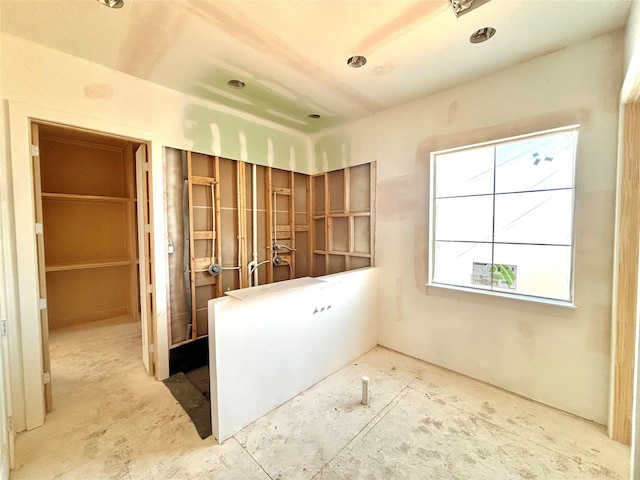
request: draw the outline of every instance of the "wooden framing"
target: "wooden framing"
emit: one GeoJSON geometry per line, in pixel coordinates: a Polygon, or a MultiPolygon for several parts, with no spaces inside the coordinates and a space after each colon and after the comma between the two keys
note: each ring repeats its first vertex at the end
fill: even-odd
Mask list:
{"type": "Polygon", "coordinates": [[[311,177],[307,175],[292,172],[292,181],[293,188],[292,199],[293,201],[291,206],[293,214],[293,229],[294,241],[293,245],[296,250],[294,257],[294,272],[293,276],[297,278],[311,275],[312,249],[311,226],[312,222],[311,201],[311,177]],[[304,208],[297,204],[303,199],[304,208]],[[299,184],[303,184],[303,192],[300,192],[299,184]]]}
{"type": "MultiPolygon", "coordinates": [[[[330,205],[330,195],[329,176],[328,172],[323,174],[324,180],[324,202],[325,222],[324,243],[326,251],[332,251],[333,227],[330,205]]],[[[325,251],[324,258],[325,264],[324,268],[326,273],[330,273],[329,255],[325,251]]]]}
{"type": "Polygon", "coordinates": [[[174,347],[207,335],[208,325],[206,318],[207,305],[206,300],[212,295],[200,293],[208,291],[214,291],[214,297],[222,295],[222,284],[220,275],[214,276],[204,275],[211,264],[222,265],[222,247],[220,231],[221,223],[220,212],[219,169],[219,158],[206,156],[198,154],[198,159],[202,165],[198,167],[200,172],[208,175],[195,175],[195,159],[192,152],[187,152],[188,207],[189,227],[189,240],[191,316],[191,330],[187,332],[186,341],[173,343],[174,347]],[[196,189],[200,190],[198,198],[205,199],[206,204],[196,204],[196,189]],[[195,213],[197,208],[207,213],[196,219],[195,213]],[[207,200],[212,199],[210,206],[207,200]],[[203,316],[205,320],[201,322],[203,316]]]}
{"type": "Polygon", "coordinates": [[[284,261],[282,265],[276,266],[271,263],[269,269],[272,273],[273,281],[295,278],[295,210],[294,199],[295,191],[294,172],[292,172],[269,168],[267,192],[271,205],[271,221],[268,227],[269,233],[268,237],[271,247],[270,258],[274,258],[276,254],[284,261]],[[284,211],[286,215],[286,223],[279,223],[278,218],[283,216],[284,211]],[[289,248],[279,249],[273,249],[274,244],[283,245],[289,248]],[[285,268],[289,271],[285,278],[281,275],[285,268]],[[286,205],[286,210],[279,209],[279,205],[283,203],[286,205]],[[278,197],[286,197],[286,202],[279,202],[278,197]],[[280,185],[276,185],[275,174],[279,180],[280,185]]]}
{"type": "MultiPolygon", "coordinates": [[[[215,187],[214,194],[215,204],[216,206],[214,214],[215,218],[215,223],[216,237],[212,240],[215,242],[217,258],[213,260],[221,265],[222,237],[221,233],[222,229],[220,213],[220,206],[221,204],[220,189],[215,187]]],[[[214,179],[220,179],[220,174],[219,157],[215,156],[214,159],[214,179]]],[[[216,282],[215,292],[217,296],[222,296],[223,292],[222,287],[222,282],[216,282]]]]}
{"type": "Polygon", "coordinates": [[[156,334],[152,303],[153,287],[152,257],[153,241],[150,222],[151,208],[146,192],[150,190],[147,144],[128,139],[45,122],[32,121],[30,125],[32,146],[35,222],[43,226],[44,234],[37,236],[39,294],[43,307],[40,311],[45,404],[47,413],[52,411],[51,370],[49,352],[49,329],[127,315],[131,321],[138,322],[144,319],[148,336],[143,337],[143,362],[153,376],[158,357],[154,349],[145,347],[155,343],[156,334]],[[141,191],[136,181],[138,171],[144,168],[141,191]],[[135,209],[141,203],[136,197],[137,190],[144,200],[140,211],[135,209]],[[140,277],[147,301],[142,305],[140,277]],[[134,147],[139,148],[134,158],[134,147]]]}
{"type": "Polygon", "coordinates": [[[609,431],[611,438],[627,445],[631,444],[636,326],[638,295],[640,224],[640,155],[640,103],[624,105],[624,116],[623,149],[619,175],[620,180],[619,193],[619,218],[616,249],[617,255],[613,310],[615,329],[614,374],[612,416],[609,431]]]}
{"type": "Polygon", "coordinates": [[[295,278],[296,266],[296,258],[295,251],[296,253],[295,216],[295,175],[292,171],[288,173],[288,179],[290,188],[288,206],[289,224],[289,233],[292,251],[289,257],[290,266],[289,270],[290,274],[289,279],[295,278]]]}
{"type": "Polygon", "coordinates": [[[249,210],[253,211],[253,205],[248,205],[250,199],[247,168],[248,163],[187,152],[189,190],[189,234],[192,332],[185,342],[171,343],[173,347],[192,341],[204,334],[198,318],[203,301],[223,295],[223,290],[230,288],[243,288],[249,285],[250,246],[258,251],[257,261],[263,269],[261,281],[266,283],[305,276],[318,276],[373,265],[373,215],[375,176],[375,164],[367,164],[312,176],[260,165],[260,174],[256,180],[256,218],[260,217],[256,226],[256,246],[249,237],[249,210]],[[219,185],[214,191],[215,235],[197,226],[198,220],[194,212],[194,189],[219,185]],[[226,258],[231,251],[232,237],[237,239],[237,253],[240,266],[238,282],[231,286],[229,270],[237,268],[234,260],[232,268],[230,259],[223,265],[223,246],[226,258]],[[204,157],[213,159],[213,173],[205,175],[194,171],[193,159],[196,155],[200,162],[204,157]],[[198,277],[198,272],[207,268],[211,261],[217,263],[226,271],[226,275],[198,277]],[[216,259],[194,254],[202,249],[203,243],[215,243],[216,259]],[[198,288],[213,285],[216,289],[199,299],[198,288]],[[283,260],[282,265],[273,265],[275,253],[283,260]],[[229,188],[235,189],[233,203],[229,188]],[[264,198],[264,208],[257,203],[264,198]],[[282,245],[280,249],[274,249],[274,244],[282,245]],[[266,256],[261,252],[264,247],[266,256]]]}
{"type": "MultiPolygon", "coordinates": [[[[271,167],[267,167],[266,172],[265,204],[266,222],[265,221],[266,232],[266,240],[269,242],[267,247],[268,251],[268,258],[271,258],[273,254],[273,247],[272,245],[275,232],[273,230],[273,208],[274,210],[272,192],[273,188],[272,177],[272,171],[271,167]]],[[[273,264],[270,262],[266,262],[267,271],[266,276],[267,283],[273,283],[273,264]]]]}
{"type": "Polygon", "coordinates": [[[375,184],[376,172],[374,162],[341,170],[314,175],[311,184],[311,195],[315,203],[312,216],[313,264],[313,275],[316,276],[373,265],[375,220],[375,184]],[[331,178],[342,174],[342,182],[337,183],[341,192],[336,198],[336,192],[332,191],[332,186],[336,184],[331,178]],[[368,169],[367,184],[363,186],[363,175],[359,172],[359,179],[353,175],[356,169],[368,169]],[[318,209],[318,187],[323,189],[323,210],[318,209]],[[324,271],[318,270],[316,260],[323,255],[324,263],[324,271]],[[360,227],[363,221],[369,227],[365,239],[360,227]],[[360,198],[357,208],[352,204],[352,198],[360,198]],[[319,233],[318,226],[324,224],[324,231],[319,233]],[[337,201],[339,209],[331,203],[337,201]],[[325,247],[319,244],[321,237],[325,247]]]}
{"type": "Polygon", "coordinates": [[[237,173],[236,177],[237,182],[238,202],[238,235],[239,245],[238,243],[240,263],[240,288],[244,288],[248,286],[248,266],[247,237],[246,197],[246,171],[245,162],[239,161],[236,163],[237,169],[237,173]]]}

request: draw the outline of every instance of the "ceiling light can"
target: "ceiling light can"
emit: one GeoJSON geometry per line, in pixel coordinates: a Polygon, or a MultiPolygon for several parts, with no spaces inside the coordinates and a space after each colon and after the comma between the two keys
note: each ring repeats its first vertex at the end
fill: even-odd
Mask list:
{"type": "Polygon", "coordinates": [[[227,85],[232,88],[237,89],[241,89],[245,87],[246,86],[245,82],[236,79],[232,79],[227,82],[227,85]]]}
{"type": "Polygon", "coordinates": [[[493,37],[496,33],[496,29],[492,27],[483,27],[472,34],[469,39],[470,42],[475,44],[484,42],[493,37]]]}
{"type": "Polygon", "coordinates": [[[350,57],[347,61],[347,65],[350,67],[355,68],[359,68],[363,66],[367,63],[367,61],[366,57],[358,55],[357,55],[350,57]]]}
{"type": "Polygon", "coordinates": [[[125,5],[123,0],[97,0],[98,2],[99,3],[110,8],[119,9],[117,8],[121,8],[125,5]]]}

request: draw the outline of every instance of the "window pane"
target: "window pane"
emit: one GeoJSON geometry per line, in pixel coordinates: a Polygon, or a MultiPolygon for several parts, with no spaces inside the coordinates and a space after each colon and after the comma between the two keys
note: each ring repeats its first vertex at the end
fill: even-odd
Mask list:
{"type": "Polygon", "coordinates": [[[547,191],[496,195],[495,200],[495,242],[536,243],[545,243],[570,245],[572,236],[572,190],[547,191]]]}
{"type": "Polygon", "coordinates": [[[435,172],[435,197],[444,197],[465,195],[488,194],[493,192],[494,147],[490,146],[436,155],[434,164],[435,172]]]}
{"type": "Polygon", "coordinates": [[[569,131],[501,144],[496,146],[496,193],[573,187],[573,170],[577,132],[569,131]]]}
{"type": "Polygon", "coordinates": [[[436,200],[434,219],[435,231],[435,240],[450,240],[482,242],[482,241],[492,241],[493,212],[493,196],[482,196],[480,197],[467,197],[440,199],[436,200]]]}
{"type": "Polygon", "coordinates": [[[515,289],[494,287],[494,291],[501,291],[561,300],[571,300],[571,247],[520,245],[504,245],[496,244],[494,248],[494,264],[512,265],[516,267],[515,289]]]}
{"type": "Polygon", "coordinates": [[[444,242],[436,242],[435,245],[433,258],[434,264],[433,282],[459,286],[471,287],[485,289],[490,289],[490,286],[484,285],[476,285],[472,283],[473,266],[474,262],[479,263],[491,263],[491,244],[444,242]]]}

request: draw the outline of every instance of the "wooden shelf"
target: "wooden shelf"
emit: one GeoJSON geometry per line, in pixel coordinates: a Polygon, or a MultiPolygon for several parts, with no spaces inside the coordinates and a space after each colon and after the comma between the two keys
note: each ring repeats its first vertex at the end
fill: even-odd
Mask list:
{"type": "Polygon", "coordinates": [[[42,199],[54,199],[61,200],[80,201],[97,202],[126,203],[132,200],[131,198],[123,197],[99,196],[79,194],[51,193],[48,193],[42,192],[42,199]]]}
{"type": "Polygon", "coordinates": [[[107,262],[85,263],[72,264],[58,265],[52,265],[46,266],[45,271],[50,272],[69,271],[86,269],[105,268],[121,266],[135,265],[138,262],[134,261],[116,261],[112,262],[107,262]]]}

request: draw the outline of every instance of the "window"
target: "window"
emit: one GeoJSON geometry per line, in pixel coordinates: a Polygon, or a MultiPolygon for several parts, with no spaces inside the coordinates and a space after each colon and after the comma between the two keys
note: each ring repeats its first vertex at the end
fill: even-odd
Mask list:
{"type": "Polygon", "coordinates": [[[575,156],[578,128],[574,126],[472,146],[431,153],[431,177],[430,284],[461,287],[480,291],[572,302],[574,174],[575,156]]]}

